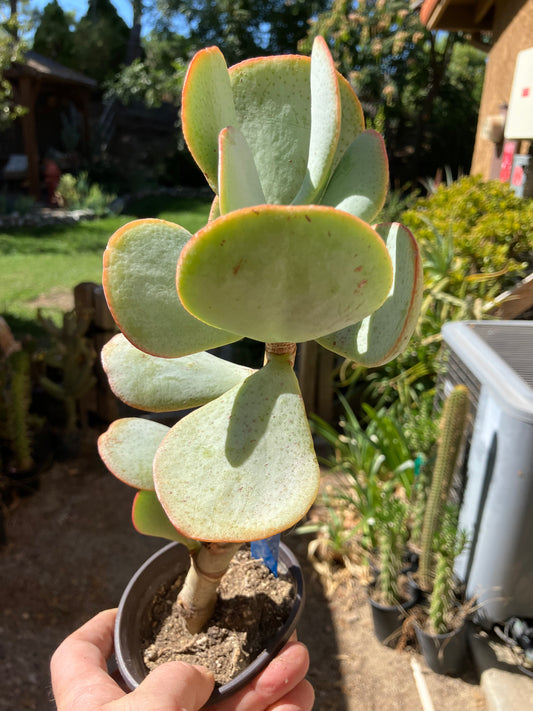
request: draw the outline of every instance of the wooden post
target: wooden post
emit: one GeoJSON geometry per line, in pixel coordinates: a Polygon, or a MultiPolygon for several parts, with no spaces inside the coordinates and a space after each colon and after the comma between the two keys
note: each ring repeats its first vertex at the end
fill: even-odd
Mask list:
{"type": "Polygon", "coordinates": [[[39,153],[36,133],[35,118],[35,107],[37,92],[37,84],[29,77],[21,76],[19,87],[19,103],[29,110],[21,117],[24,146],[24,148],[28,161],[28,171],[29,191],[32,197],[39,200],[40,194],[39,153]]]}

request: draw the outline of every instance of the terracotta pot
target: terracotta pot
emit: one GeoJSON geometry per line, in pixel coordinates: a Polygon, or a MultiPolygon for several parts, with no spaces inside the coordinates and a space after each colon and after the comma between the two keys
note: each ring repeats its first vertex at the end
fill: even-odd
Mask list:
{"type": "Polygon", "coordinates": [[[444,634],[431,634],[416,626],[415,630],[418,642],[426,663],[431,670],[439,674],[444,674],[452,676],[460,676],[466,669],[468,662],[468,645],[467,624],[463,623],[459,628],[444,634]]]}
{"type": "MultiPolygon", "coordinates": [[[[115,629],[115,655],[118,669],[127,687],[131,690],[135,689],[148,673],[143,660],[143,651],[141,647],[141,631],[146,623],[152,600],[163,584],[173,582],[180,574],[186,572],[190,564],[190,556],[186,547],[177,543],[171,543],[156,553],[141,566],[131,579],[120,601],[115,629]]],[[[295,590],[295,597],[290,615],[280,630],[265,644],[265,648],[249,666],[229,682],[215,689],[208,703],[215,703],[229,696],[250,682],[279,652],[289,639],[295,629],[304,605],[304,585],[302,572],[297,560],[287,546],[280,544],[279,555],[279,573],[288,573],[292,579],[295,590]]]]}

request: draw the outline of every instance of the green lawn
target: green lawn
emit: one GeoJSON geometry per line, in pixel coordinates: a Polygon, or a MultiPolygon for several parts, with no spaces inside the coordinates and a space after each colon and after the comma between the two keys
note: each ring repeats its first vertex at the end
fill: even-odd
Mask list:
{"type": "Polygon", "coordinates": [[[156,217],[178,223],[193,233],[206,223],[210,204],[199,200],[185,201],[167,197],[144,198],[128,208],[128,214],[108,217],[75,225],[54,226],[39,228],[18,228],[0,233],[0,312],[12,319],[34,319],[37,306],[44,303],[47,315],[58,315],[74,286],[83,281],[101,282],[102,254],[109,238],[114,231],[131,220],[146,217],[156,217]]]}

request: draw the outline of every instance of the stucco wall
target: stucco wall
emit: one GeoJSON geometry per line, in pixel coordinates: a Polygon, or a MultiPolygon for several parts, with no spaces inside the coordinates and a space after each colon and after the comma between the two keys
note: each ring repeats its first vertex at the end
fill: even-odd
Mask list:
{"type": "Polygon", "coordinates": [[[494,149],[493,143],[481,137],[481,130],[485,117],[494,114],[498,114],[500,105],[509,101],[517,54],[522,50],[533,47],[533,0],[497,0],[493,36],[493,47],[489,54],[481,102],[476,139],[471,169],[472,174],[481,174],[485,177],[489,177],[494,149]]]}

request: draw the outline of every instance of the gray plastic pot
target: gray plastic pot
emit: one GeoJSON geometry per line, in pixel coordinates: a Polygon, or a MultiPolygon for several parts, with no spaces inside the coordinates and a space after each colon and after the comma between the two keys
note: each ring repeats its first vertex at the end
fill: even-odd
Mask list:
{"type": "MultiPolygon", "coordinates": [[[[186,572],[190,564],[190,556],[187,548],[180,543],[171,543],[150,557],[134,574],[124,592],[119,605],[115,628],[115,656],[118,669],[126,686],[131,690],[135,689],[149,673],[144,664],[141,645],[142,631],[147,621],[152,600],[163,584],[173,582],[181,573],[186,572]]],[[[231,681],[215,689],[208,702],[210,704],[220,701],[236,692],[255,678],[279,652],[289,639],[295,629],[303,608],[305,591],[301,568],[296,558],[287,546],[281,542],[279,552],[279,571],[284,574],[288,573],[292,579],[295,590],[295,599],[289,616],[286,622],[268,642],[263,650],[251,664],[231,681]]]]}

